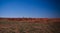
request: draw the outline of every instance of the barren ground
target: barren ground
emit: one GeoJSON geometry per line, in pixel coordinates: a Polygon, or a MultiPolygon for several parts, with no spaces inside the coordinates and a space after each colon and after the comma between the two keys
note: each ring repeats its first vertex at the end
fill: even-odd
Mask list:
{"type": "Polygon", "coordinates": [[[3,19],[5,18],[0,18],[0,33],[60,33],[60,19],[27,19],[29,18],[25,19],[5,19],[7,18],[3,19]]]}

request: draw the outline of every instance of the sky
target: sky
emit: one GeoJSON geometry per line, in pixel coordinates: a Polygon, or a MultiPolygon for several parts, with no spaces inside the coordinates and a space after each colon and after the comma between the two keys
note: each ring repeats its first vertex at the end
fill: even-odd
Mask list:
{"type": "Polygon", "coordinates": [[[30,18],[28,17],[33,18],[60,18],[60,0],[0,0],[0,17],[4,17],[13,18],[18,18],[25,17],[30,18]]]}

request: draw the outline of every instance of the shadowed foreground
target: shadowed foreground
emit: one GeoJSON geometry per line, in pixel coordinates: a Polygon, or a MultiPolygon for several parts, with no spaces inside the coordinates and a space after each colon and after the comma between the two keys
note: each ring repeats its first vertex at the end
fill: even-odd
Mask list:
{"type": "MultiPolygon", "coordinates": [[[[3,22],[5,21],[0,21],[0,33],[60,33],[60,22],[55,21],[57,22],[51,21],[47,21],[47,23],[41,22],[36,22],[38,21],[34,22],[21,22],[15,21],[17,22],[10,22],[12,21],[8,22],[7,21],[3,22]]],[[[46,21],[45,20],[45,22],[46,22],[46,21]]]]}

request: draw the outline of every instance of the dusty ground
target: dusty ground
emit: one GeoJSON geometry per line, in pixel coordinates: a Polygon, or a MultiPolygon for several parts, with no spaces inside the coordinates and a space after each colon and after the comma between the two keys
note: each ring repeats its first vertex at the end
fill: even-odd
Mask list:
{"type": "MultiPolygon", "coordinates": [[[[53,19],[48,19],[50,20],[44,19],[43,19],[40,21],[35,20],[35,22],[29,21],[12,21],[14,20],[10,21],[12,20],[8,21],[4,19],[5,20],[1,20],[0,18],[0,33],[60,33],[60,21],[56,21],[56,18],[55,20],[53,19]],[[51,20],[52,20],[52,21],[51,22],[51,20]]],[[[59,18],[58,20],[60,20],[59,18]]]]}

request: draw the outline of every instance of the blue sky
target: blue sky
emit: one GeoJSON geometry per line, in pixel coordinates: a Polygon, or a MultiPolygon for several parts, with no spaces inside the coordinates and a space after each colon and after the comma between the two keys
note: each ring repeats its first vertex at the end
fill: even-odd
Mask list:
{"type": "Polygon", "coordinates": [[[38,18],[60,18],[60,14],[59,16],[60,12],[60,5],[59,7],[60,3],[59,0],[0,0],[0,17],[15,17],[13,18],[18,17],[16,18],[21,17],[25,17],[38,18]]]}

